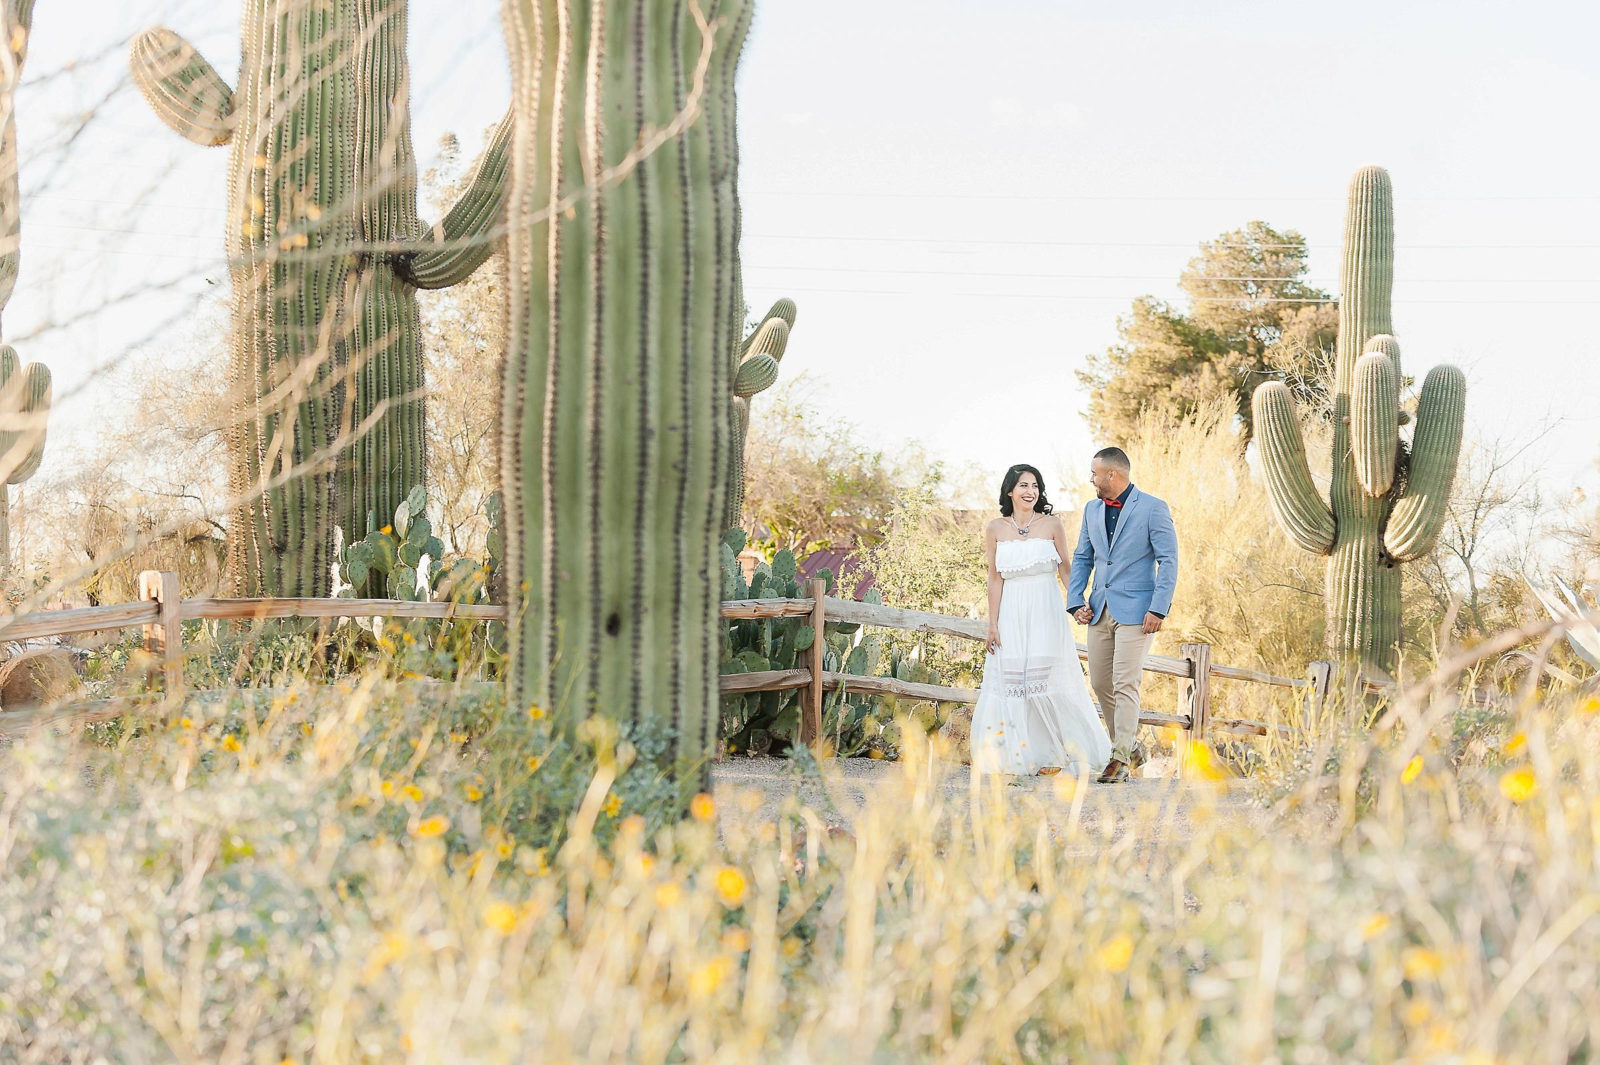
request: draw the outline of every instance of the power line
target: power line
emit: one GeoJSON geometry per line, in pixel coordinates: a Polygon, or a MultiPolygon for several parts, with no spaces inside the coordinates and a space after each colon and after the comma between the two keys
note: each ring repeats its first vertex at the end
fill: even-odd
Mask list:
{"type": "MultiPolygon", "coordinates": [[[[1210,242],[1180,242],[1082,241],[883,236],[855,234],[767,234],[751,233],[744,235],[753,239],[810,241],[895,243],[929,245],[1077,247],[1130,248],[1167,248],[1198,249],[1200,245],[1216,248],[1290,249],[1337,248],[1335,244],[1266,244],[1210,242]]],[[[1397,250],[1519,250],[1539,249],[1584,250],[1600,249],[1600,244],[1405,244],[1396,246],[1397,250]]]]}
{"type": "MultiPolygon", "coordinates": [[[[1095,280],[1174,281],[1171,275],[1079,274],[968,270],[916,269],[893,268],[775,265],[754,263],[745,264],[744,268],[794,271],[876,274],[902,274],[924,276],[953,276],[1031,278],[1069,280],[1095,280]]],[[[1600,279],[1580,278],[1530,279],[1520,278],[1498,279],[1472,278],[1419,278],[1397,277],[1395,283],[1473,283],[1600,284],[1600,279]]],[[[1269,277],[1257,276],[1221,277],[1199,276],[1187,280],[1199,282],[1286,282],[1335,284],[1339,279],[1307,275],[1295,277],[1269,277]]]]}
{"type": "MultiPolygon", "coordinates": [[[[772,285],[767,287],[780,288],[787,292],[805,292],[856,295],[882,295],[921,296],[944,299],[956,297],[995,298],[1095,302],[1125,302],[1131,298],[1127,295],[1089,295],[1085,294],[1000,292],[862,289],[772,285]]],[[[1600,305],[1600,299],[1589,300],[1453,299],[1430,299],[1404,299],[1404,305],[1475,305],[1582,306],[1600,305]]],[[[1219,297],[1194,300],[1189,302],[1224,303],[1335,303],[1337,299],[1267,299],[1257,300],[1219,297]]]]}
{"type": "MultiPolygon", "coordinates": [[[[1079,201],[1102,202],[1268,202],[1344,203],[1347,197],[1320,195],[1278,195],[1266,194],[1229,196],[1169,194],[1016,193],[907,192],[835,190],[741,190],[739,196],[847,199],[993,200],[1066,202],[1079,201]]],[[[1519,195],[1405,196],[1403,201],[1414,203],[1486,202],[1564,202],[1598,200],[1600,195],[1591,193],[1519,195]]]]}

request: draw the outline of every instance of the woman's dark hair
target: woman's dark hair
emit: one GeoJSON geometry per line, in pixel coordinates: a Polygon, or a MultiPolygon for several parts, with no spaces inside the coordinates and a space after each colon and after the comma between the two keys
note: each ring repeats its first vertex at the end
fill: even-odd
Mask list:
{"type": "Polygon", "coordinates": [[[1052,507],[1046,496],[1044,478],[1037,468],[1028,464],[1018,464],[1010,467],[1004,477],[999,495],[1000,512],[1003,517],[1012,517],[1013,505],[1010,496],[1024,472],[1033,474],[1038,485],[1038,498],[1034,507],[1036,514],[1052,514],[1052,507]]]}

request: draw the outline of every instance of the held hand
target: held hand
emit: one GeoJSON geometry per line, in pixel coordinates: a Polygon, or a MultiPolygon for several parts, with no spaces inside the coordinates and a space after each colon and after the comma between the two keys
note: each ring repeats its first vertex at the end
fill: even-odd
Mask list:
{"type": "Polygon", "coordinates": [[[990,623],[988,631],[987,643],[990,654],[996,653],[1000,650],[1001,642],[997,625],[990,623]]]}
{"type": "Polygon", "coordinates": [[[1086,605],[1077,610],[1073,616],[1078,623],[1085,625],[1091,624],[1093,617],[1093,609],[1086,605]]]}
{"type": "Polygon", "coordinates": [[[1143,627],[1143,633],[1147,635],[1153,635],[1159,632],[1163,625],[1163,619],[1154,613],[1147,613],[1144,620],[1143,627]]]}

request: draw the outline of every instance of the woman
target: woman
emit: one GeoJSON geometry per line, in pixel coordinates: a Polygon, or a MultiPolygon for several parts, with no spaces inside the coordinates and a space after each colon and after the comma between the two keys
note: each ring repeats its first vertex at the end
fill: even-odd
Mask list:
{"type": "Polygon", "coordinates": [[[1001,516],[985,526],[985,545],[989,566],[988,656],[971,728],[971,762],[976,773],[1050,774],[1068,767],[1080,775],[1099,771],[1111,757],[1111,742],[1088,693],[1060,587],[1068,585],[1071,550],[1063,522],[1052,514],[1041,473],[1032,465],[1018,464],[1006,471],[999,498],[1001,516]]]}

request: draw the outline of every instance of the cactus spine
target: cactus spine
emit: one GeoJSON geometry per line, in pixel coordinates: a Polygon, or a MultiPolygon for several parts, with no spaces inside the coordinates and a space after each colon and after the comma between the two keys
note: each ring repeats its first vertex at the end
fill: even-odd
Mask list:
{"type": "MultiPolygon", "coordinates": [[[[9,487],[32,478],[42,460],[51,395],[51,375],[47,368],[37,362],[22,366],[14,348],[0,343],[0,578],[9,575],[10,556],[9,487]]],[[[0,320],[13,292],[20,265],[20,183],[15,121],[15,93],[26,57],[34,0],[4,0],[0,12],[0,98],[0,320]]]]}
{"type": "Polygon", "coordinates": [[[460,201],[431,229],[416,217],[416,162],[410,143],[406,52],[407,0],[243,0],[241,68],[235,91],[185,39],[166,29],[151,29],[135,38],[130,63],[133,76],[155,113],[174,131],[202,145],[231,144],[229,204],[225,238],[233,290],[233,347],[229,376],[235,408],[230,431],[231,563],[240,592],[250,595],[324,595],[329,592],[334,524],[353,542],[386,523],[424,475],[423,363],[417,290],[458,284],[487,258],[504,199],[510,119],[503,120],[460,201]]]}
{"type": "Polygon", "coordinates": [[[1327,557],[1327,647],[1334,656],[1386,674],[1394,669],[1401,637],[1400,565],[1430,552],[1444,521],[1460,451],[1465,407],[1465,377],[1457,367],[1440,365],[1429,371],[1420,390],[1416,423],[1408,450],[1401,437],[1399,345],[1390,334],[1394,252],[1392,189],[1388,172],[1376,166],[1358,170],[1350,185],[1344,235],[1341,302],[1336,367],[1330,497],[1325,502],[1313,484],[1293,399],[1282,382],[1265,383],[1254,393],[1253,404],[1271,505],[1289,536],[1305,550],[1327,557]]]}
{"type": "Polygon", "coordinates": [[[729,402],[739,338],[737,169],[733,77],[750,15],[750,0],[717,0],[703,9],[666,0],[642,0],[614,6],[590,0],[504,0],[502,10],[511,60],[516,128],[508,240],[510,312],[501,435],[509,625],[508,685],[512,706],[541,703],[568,734],[594,713],[666,735],[660,764],[689,795],[700,786],[717,738],[720,539],[732,449],[729,402]]]}
{"type": "Polygon", "coordinates": [[[761,323],[736,351],[732,371],[731,430],[734,442],[734,457],[730,467],[727,503],[723,524],[729,529],[740,525],[745,491],[745,453],[751,401],[756,394],[769,388],[776,382],[781,361],[797,316],[797,307],[791,299],[781,298],[773,305],[761,323]]]}

